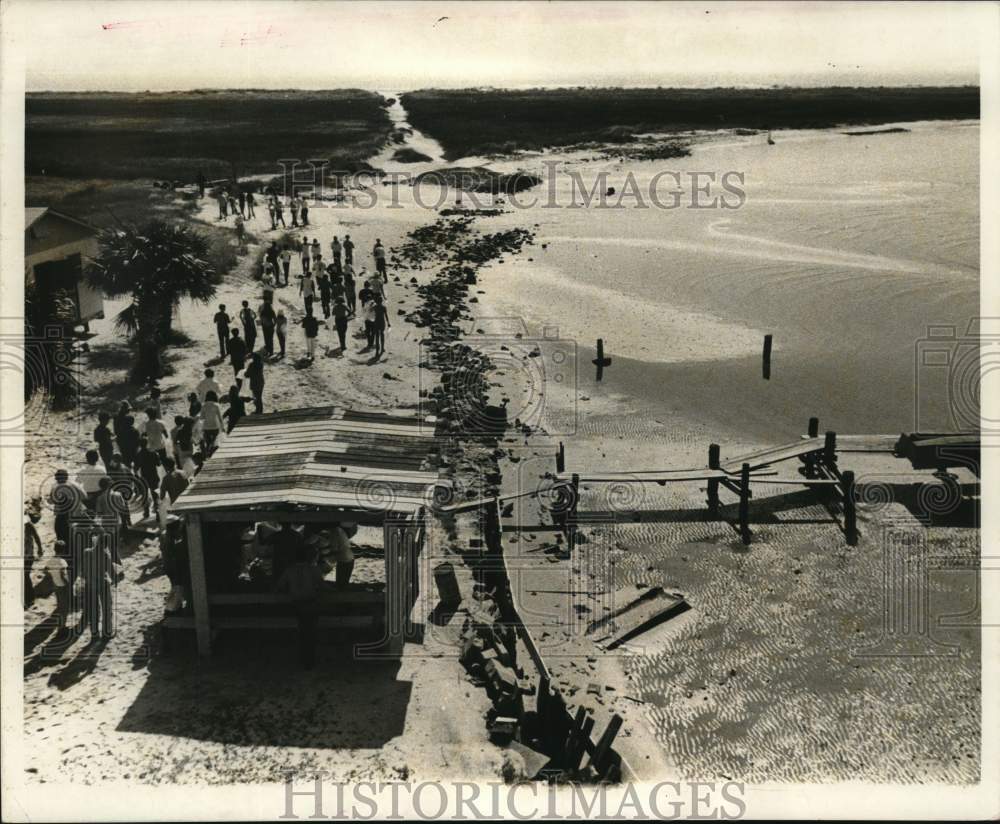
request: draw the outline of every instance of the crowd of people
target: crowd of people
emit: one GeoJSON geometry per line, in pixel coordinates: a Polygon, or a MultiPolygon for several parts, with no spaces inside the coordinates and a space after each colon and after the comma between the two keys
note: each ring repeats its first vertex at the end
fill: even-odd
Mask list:
{"type": "MultiPolygon", "coordinates": [[[[351,321],[362,321],[364,345],[358,352],[374,352],[376,360],[385,353],[385,334],[391,326],[386,305],[386,249],[378,238],[372,248],[375,272],[355,271],[355,245],[349,234],[331,239],[327,260],[318,237],[305,237],[293,247],[272,241],[262,257],[263,296],[256,309],[245,299],[233,314],[221,303],[214,317],[221,363],[227,361],[233,372],[232,381],[220,381],[211,367],[188,395],[186,408],[165,415],[160,389],[153,384],[139,407],[123,401],[116,410],[99,412],[92,442],[78,468],[58,468],[47,498],[55,514],[53,551],[45,563],[56,594],[56,616],[62,633],[74,602],[81,604],[85,623],[89,623],[93,641],[114,636],[114,589],[122,574],[121,543],[134,518],[155,516],[160,536],[168,535],[169,510],[217,447],[223,429],[227,435],[247,412],[247,403],[253,401],[255,414],[264,413],[265,363],[287,356],[289,318],[275,304],[275,291],[291,286],[293,258],[301,264],[295,278],[303,315],[294,322],[303,328],[306,363],[313,361],[321,327],[336,334],[335,357],[345,354],[351,321]]],[[[35,560],[46,555],[37,527],[42,512],[40,499],[26,509],[24,599],[26,609],[34,600],[31,572],[35,560]]],[[[233,216],[242,243],[245,219],[254,218],[259,202],[253,191],[219,191],[219,220],[233,216]]],[[[272,230],[285,225],[286,207],[293,227],[310,227],[308,202],[298,196],[287,201],[269,192],[264,196],[272,230]]],[[[338,581],[348,581],[350,570],[338,568],[338,581]]]]}
{"type": "MultiPolygon", "coordinates": [[[[386,250],[380,239],[376,239],[372,251],[376,271],[369,276],[367,268],[355,269],[355,245],[348,233],[342,241],[335,235],[331,241],[329,259],[324,258],[322,246],[318,236],[282,244],[272,241],[264,253],[262,263],[263,297],[255,310],[246,299],[234,317],[223,304],[215,315],[220,357],[229,360],[236,376],[245,369],[263,386],[263,365],[258,356],[279,360],[287,355],[289,319],[281,308],[275,308],[275,291],[292,285],[292,262],[297,258],[300,269],[294,276],[303,314],[295,323],[302,327],[306,362],[313,361],[322,328],[334,332],[337,344],[331,353],[335,356],[346,354],[350,324],[359,319],[363,325],[356,337],[363,337],[366,343],[359,353],[373,352],[376,360],[384,356],[386,331],[391,327],[386,301],[387,293],[386,250]],[[260,352],[255,352],[259,328],[264,344],[260,352]]],[[[256,411],[261,412],[260,398],[255,393],[256,411]]],[[[301,208],[293,212],[296,221],[301,215],[301,208]]]]}

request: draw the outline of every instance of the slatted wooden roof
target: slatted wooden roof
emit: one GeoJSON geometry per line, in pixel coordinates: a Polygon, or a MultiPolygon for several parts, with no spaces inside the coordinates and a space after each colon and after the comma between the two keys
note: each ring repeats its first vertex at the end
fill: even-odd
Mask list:
{"type": "Polygon", "coordinates": [[[329,406],[243,417],[170,509],[175,512],[241,511],[299,507],[310,509],[409,514],[430,502],[434,486],[439,483],[437,470],[421,469],[431,450],[436,449],[435,418],[355,411],[329,406]]]}

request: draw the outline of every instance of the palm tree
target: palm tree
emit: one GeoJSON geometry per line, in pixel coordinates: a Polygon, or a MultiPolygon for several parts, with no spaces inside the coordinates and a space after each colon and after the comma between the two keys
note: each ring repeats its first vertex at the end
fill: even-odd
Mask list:
{"type": "Polygon", "coordinates": [[[87,268],[87,278],[91,285],[102,290],[110,298],[132,295],[132,303],[116,317],[116,328],[138,343],[139,359],[134,375],[137,380],[154,379],[162,375],[161,350],[169,341],[173,314],[184,296],[205,303],[214,296],[219,278],[208,258],[208,240],[185,225],[173,225],[156,219],[141,227],[125,225],[105,230],[99,237],[99,253],[87,268]]]}

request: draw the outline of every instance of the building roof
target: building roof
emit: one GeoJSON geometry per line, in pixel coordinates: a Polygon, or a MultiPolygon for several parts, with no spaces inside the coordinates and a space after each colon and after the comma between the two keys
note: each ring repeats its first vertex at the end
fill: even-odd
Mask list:
{"type": "Polygon", "coordinates": [[[434,418],[356,411],[330,406],[243,417],[170,509],[174,512],[245,511],[302,508],[309,510],[341,510],[374,514],[383,513],[410,514],[431,502],[435,486],[440,484],[437,470],[422,469],[429,454],[437,449],[434,418]]]}
{"type": "Polygon", "coordinates": [[[52,209],[48,207],[27,207],[25,210],[25,232],[29,229],[44,216],[48,215],[72,222],[90,230],[96,234],[98,229],[81,219],[52,209]]]}

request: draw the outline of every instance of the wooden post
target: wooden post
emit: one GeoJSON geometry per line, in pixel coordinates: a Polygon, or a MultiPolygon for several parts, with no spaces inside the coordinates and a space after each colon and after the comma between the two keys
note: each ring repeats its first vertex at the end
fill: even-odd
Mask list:
{"type": "Polygon", "coordinates": [[[750,479],[750,463],[744,463],[741,468],[740,483],[739,514],[739,524],[741,537],[745,546],[751,544],[751,535],[748,522],[749,516],[750,479]]]}
{"type": "Polygon", "coordinates": [[[764,336],[763,353],[763,377],[766,381],[770,379],[771,367],[772,336],[771,333],[764,336]]]}
{"type": "Polygon", "coordinates": [[[836,454],[836,433],[828,430],[825,434],[825,440],[823,456],[824,463],[829,467],[835,467],[837,459],[836,454]]]}
{"type": "MultiPolygon", "coordinates": [[[[710,515],[714,517],[718,517],[719,507],[719,481],[714,479],[709,479],[707,483],[707,504],[710,515]]],[[[720,466],[720,446],[717,444],[710,444],[709,448],[708,467],[712,470],[718,470],[720,466]]]]}
{"type": "Polygon", "coordinates": [[[559,444],[559,448],[556,457],[556,467],[557,473],[563,473],[565,470],[565,448],[564,443],[560,441],[559,444]]]}
{"type": "Polygon", "coordinates": [[[814,438],[818,437],[819,427],[819,419],[816,417],[810,417],[808,424],[808,438],[814,438]]]}
{"type": "Polygon", "coordinates": [[[199,514],[192,513],[186,516],[187,522],[186,526],[193,606],[198,653],[207,657],[211,652],[211,629],[205,565],[202,538],[201,518],[199,514]]]}
{"type": "Polygon", "coordinates": [[[605,759],[618,732],[622,725],[623,721],[621,715],[614,714],[596,746],[593,754],[588,763],[593,766],[597,773],[601,774],[605,759]]]}
{"type": "Polygon", "coordinates": [[[577,513],[579,494],[579,485],[580,479],[578,473],[573,473],[571,482],[572,488],[572,496],[571,505],[567,522],[567,533],[568,548],[571,554],[575,548],[575,541],[577,525],[577,513]]]}
{"type": "Polygon", "coordinates": [[[856,508],[854,494],[855,477],[853,471],[847,470],[842,473],[841,478],[843,489],[844,528],[848,545],[857,546],[858,537],[856,521],[856,508]]]}

